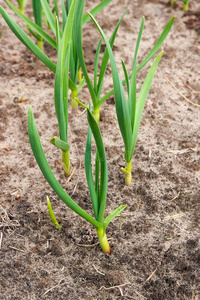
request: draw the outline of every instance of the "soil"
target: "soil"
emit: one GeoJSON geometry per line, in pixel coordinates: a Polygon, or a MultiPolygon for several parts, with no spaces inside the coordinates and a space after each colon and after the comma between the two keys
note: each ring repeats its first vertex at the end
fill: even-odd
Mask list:
{"type": "MultiPolygon", "coordinates": [[[[119,30],[114,49],[115,56],[122,76],[121,59],[125,61],[129,72],[132,66],[134,48],[142,16],[147,17],[138,58],[140,62],[150,50],[171,17],[176,14],[175,23],[163,46],[164,53],[146,103],[133,161],[133,179],[130,187],[124,186],[124,177],[119,168],[124,167],[123,150],[123,143],[117,123],[113,96],[102,106],[100,126],[105,144],[108,163],[109,176],[106,215],[121,204],[127,204],[126,210],[110,224],[107,232],[113,252],[109,257],[101,251],[95,229],[68,209],[47,184],[40,171],[32,154],[27,133],[27,107],[32,106],[44,149],[50,165],[59,181],[73,199],[92,215],[90,199],[84,171],[84,157],[87,126],[86,114],[82,114],[81,108],[76,114],[69,112],[69,137],[73,175],[69,181],[63,174],[60,159],[60,152],[48,142],[51,137],[59,134],[54,109],[54,75],[28,50],[18,41],[1,17],[0,22],[1,41],[0,56],[0,138],[1,142],[0,151],[1,156],[0,175],[1,194],[0,211],[0,300],[29,299],[85,299],[89,300],[134,299],[169,300],[200,299],[200,236],[199,232],[200,202],[200,78],[199,74],[200,36],[200,4],[198,0],[191,1],[188,13],[183,13],[183,3],[178,1],[174,10],[169,5],[169,1],[143,0],[114,0],[96,17],[109,37],[123,11],[129,6],[129,10],[119,30]],[[46,204],[46,195],[50,197],[55,215],[63,229],[62,233],[51,223],[46,204]]],[[[95,50],[98,44],[99,34],[90,21],[84,28],[84,51],[88,69],[92,75],[95,50]]],[[[109,64],[104,85],[104,93],[112,88],[111,68],[109,64]]],[[[138,90],[149,68],[150,64],[138,73],[138,90]]],[[[56,62],[56,52],[45,44],[45,53],[56,62]]],[[[89,99],[87,88],[84,87],[79,98],[86,103],[89,99]]],[[[3,2],[2,4],[21,26],[26,27],[3,2]]],[[[93,0],[86,2],[86,12],[94,6],[93,0]]],[[[25,13],[31,17],[31,4],[27,4],[25,13]]]]}

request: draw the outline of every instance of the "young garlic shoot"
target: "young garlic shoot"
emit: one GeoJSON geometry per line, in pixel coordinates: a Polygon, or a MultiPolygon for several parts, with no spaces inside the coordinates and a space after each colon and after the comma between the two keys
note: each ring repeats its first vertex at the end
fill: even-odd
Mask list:
{"type": "Polygon", "coordinates": [[[125,151],[124,155],[126,163],[126,167],[121,169],[125,174],[125,181],[128,186],[131,182],[132,178],[131,173],[132,158],[134,153],[136,143],[141,120],[142,114],[145,104],[145,102],[151,86],[157,67],[163,54],[163,51],[158,55],[151,67],[146,77],[139,94],[137,98],[136,92],[136,88],[137,78],[136,80],[137,68],[136,63],[137,59],[137,55],[141,38],[144,25],[144,17],[143,17],[135,49],[134,59],[131,79],[129,83],[129,81],[126,69],[124,63],[122,63],[125,75],[128,94],[128,99],[126,99],[126,94],[119,76],[114,56],[108,40],[106,36],[101,28],[93,16],[89,14],[95,25],[105,42],[107,47],[110,59],[112,72],[113,81],[115,96],[115,103],[118,122],[121,133],[124,143],[125,147],[125,151]]]}
{"type": "Polygon", "coordinates": [[[59,133],[60,137],[53,137],[50,142],[62,151],[62,159],[64,172],[66,176],[70,176],[71,172],[69,149],[70,147],[68,143],[68,87],[69,69],[70,51],[70,47],[72,39],[73,27],[76,9],[77,0],[73,0],[70,9],[62,37],[60,37],[59,28],[58,18],[56,16],[56,28],[57,46],[58,56],[56,70],[55,78],[54,97],[55,109],[58,122],[59,133]]]}
{"type": "MultiPolygon", "coordinates": [[[[189,7],[189,0],[179,0],[182,1],[184,4],[184,11],[188,11],[189,7]]],[[[171,6],[174,7],[176,2],[176,0],[171,0],[171,6]]]]}
{"type": "Polygon", "coordinates": [[[53,223],[54,225],[55,223],[56,227],[62,231],[62,229],[57,220],[54,214],[51,204],[49,197],[47,195],[47,204],[49,213],[51,220],[53,223]]]}
{"type": "MultiPolygon", "coordinates": [[[[83,76],[82,78],[82,73],[80,67],[78,58],[77,53],[75,39],[75,28],[74,26],[73,30],[71,47],[70,52],[70,59],[69,64],[70,76],[72,83],[73,81],[73,85],[71,88],[71,101],[72,109],[75,113],[77,111],[78,105],[77,101],[74,99],[78,97],[79,93],[83,86],[85,82],[85,80],[83,76]]],[[[63,9],[63,14],[64,18],[63,23],[63,29],[69,13],[69,11],[71,4],[71,0],[66,0],[66,9],[67,10],[63,9]]],[[[76,16],[75,18],[75,23],[76,21],[76,16]]]]}
{"type": "Polygon", "coordinates": [[[189,0],[179,0],[182,1],[184,4],[184,11],[188,11],[189,7],[189,0]]]}
{"type": "Polygon", "coordinates": [[[117,208],[104,219],[105,208],[106,204],[107,190],[108,178],[107,163],[105,153],[105,149],[101,133],[97,123],[88,108],[87,115],[89,125],[88,134],[85,157],[85,168],[87,180],[90,192],[94,216],[94,218],[84,210],[77,204],[70,197],[61,186],[55,177],[48,163],[41,144],[39,135],[31,107],[30,106],[28,113],[28,130],[29,138],[32,150],[38,165],[40,168],[45,178],[52,188],[67,206],[84,219],[96,228],[100,244],[103,251],[108,254],[112,254],[110,248],[106,234],[106,228],[113,219],[113,218],[119,214],[125,209],[126,205],[123,205],[117,208]],[[100,183],[98,193],[95,189],[92,173],[91,158],[91,134],[93,134],[99,157],[100,167],[98,171],[94,176],[98,178],[100,183]]]}
{"type": "Polygon", "coordinates": [[[73,27],[76,7],[76,0],[74,0],[70,8],[70,10],[62,38],[61,40],[59,32],[58,18],[56,18],[57,24],[56,31],[57,41],[58,57],[56,71],[55,80],[54,95],[54,99],[56,114],[58,122],[59,133],[60,137],[54,137],[49,141],[62,151],[62,158],[64,173],[69,177],[71,173],[70,158],[69,154],[68,133],[68,86],[69,68],[70,50],[70,46],[72,38],[73,27]]]}
{"type": "MultiPolygon", "coordinates": [[[[81,68],[87,84],[90,94],[93,105],[93,114],[98,123],[100,119],[100,109],[99,102],[103,84],[105,74],[109,58],[109,55],[107,49],[104,52],[98,77],[98,73],[99,57],[102,39],[99,41],[96,52],[94,63],[94,79],[93,84],[89,76],[84,58],[84,54],[82,42],[82,16],[84,8],[85,0],[78,0],[78,12],[76,16],[76,40],[77,52],[81,68]]],[[[113,47],[116,36],[120,25],[125,15],[128,10],[126,10],[118,22],[109,40],[110,46],[113,47]]]]}

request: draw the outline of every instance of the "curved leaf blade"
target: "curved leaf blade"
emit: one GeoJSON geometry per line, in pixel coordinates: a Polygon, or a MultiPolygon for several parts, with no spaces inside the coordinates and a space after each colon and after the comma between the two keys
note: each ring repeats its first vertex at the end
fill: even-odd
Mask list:
{"type": "Polygon", "coordinates": [[[175,19],[173,16],[167,24],[157,41],[156,43],[150,52],[146,57],[140,64],[137,68],[137,72],[139,72],[149,61],[157,52],[159,50],[167,36],[171,29],[175,19]]]}
{"type": "Polygon", "coordinates": [[[47,195],[47,204],[49,212],[50,217],[52,222],[54,223],[52,224],[55,224],[58,229],[62,230],[62,229],[57,220],[53,211],[49,197],[47,195]]]}
{"type": "Polygon", "coordinates": [[[128,205],[122,205],[116,209],[105,218],[104,223],[104,229],[106,230],[107,227],[112,220],[124,210],[127,206],[128,205]]]}
{"type": "Polygon", "coordinates": [[[100,51],[102,40],[101,38],[100,40],[97,47],[95,55],[94,66],[94,90],[97,95],[97,79],[98,69],[99,57],[100,51]]]}
{"type": "Polygon", "coordinates": [[[48,163],[43,150],[42,147],[40,140],[38,131],[36,125],[31,107],[30,106],[28,113],[28,130],[29,138],[32,150],[38,165],[40,168],[45,178],[49,184],[56,193],[62,200],[65,204],[75,212],[93,225],[97,228],[101,228],[102,226],[100,223],[93,218],[78,205],[74,202],[64,190],[59,183],[55,177],[48,163]]]}
{"type": "Polygon", "coordinates": [[[16,8],[9,0],[5,0],[5,1],[8,5],[15,13],[18,17],[19,17],[34,31],[39,35],[48,43],[54,48],[56,49],[56,44],[55,40],[50,37],[46,32],[42,30],[42,28],[33,22],[27,17],[23,14],[17,9],[16,8]]]}
{"type": "MultiPolygon", "coordinates": [[[[56,23],[55,18],[53,14],[47,1],[48,0],[40,0],[41,2],[41,4],[43,9],[48,22],[50,25],[51,29],[55,36],[56,36],[56,23]]],[[[59,26],[59,32],[61,35],[61,30],[59,26]]]]}
{"type": "Polygon", "coordinates": [[[69,144],[63,141],[57,137],[56,136],[52,138],[51,137],[50,143],[52,144],[63,151],[68,151],[70,148],[69,144]]]}
{"type": "Polygon", "coordinates": [[[29,37],[19,26],[9,15],[3,8],[4,7],[0,6],[0,12],[8,25],[13,32],[23,44],[35,54],[47,67],[55,73],[56,69],[56,65],[41,51],[29,37]]]}
{"type": "Polygon", "coordinates": [[[89,109],[87,111],[87,115],[88,121],[94,137],[99,157],[99,160],[101,169],[100,178],[99,199],[99,207],[98,218],[97,220],[102,224],[103,222],[105,209],[107,193],[108,177],[108,170],[106,158],[105,149],[103,142],[102,136],[98,125],[96,121],[91,113],[89,109]]]}
{"type": "MultiPolygon", "coordinates": [[[[106,48],[104,53],[100,69],[99,79],[98,81],[98,85],[97,92],[98,90],[97,96],[99,100],[100,96],[103,84],[103,80],[105,75],[105,73],[109,58],[109,54],[107,48],[106,48]]],[[[125,11],[117,23],[117,24],[109,40],[109,42],[112,49],[113,47],[118,30],[121,23],[124,17],[128,10],[127,8],[125,11]]]]}
{"type": "Polygon", "coordinates": [[[65,142],[68,142],[68,76],[69,66],[70,52],[70,48],[72,37],[72,33],[74,24],[74,20],[77,0],[74,0],[70,8],[66,24],[61,41],[59,35],[58,29],[59,31],[59,25],[58,20],[56,17],[57,24],[56,28],[58,44],[60,45],[58,51],[58,59],[56,71],[55,84],[55,90],[54,94],[56,113],[58,119],[60,139],[65,142]]]}
{"type": "MultiPolygon", "coordinates": [[[[147,56],[141,63],[137,68],[137,72],[139,72],[149,61],[156,53],[160,48],[162,45],[164,41],[168,35],[171,29],[175,19],[175,17],[173,17],[167,24],[164,29],[159,38],[157,41],[157,42],[153,48],[147,56]]],[[[97,106],[100,107],[110,96],[114,94],[114,89],[112,89],[102,97],[99,101],[97,106]]],[[[126,84],[126,80],[124,79],[122,82],[123,85],[126,84]]],[[[131,78],[132,74],[132,72],[129,76],[129,80],[131,78]]]]}
{"type": "Polygon", "coordinates": [[[126,82],[127,90],[128,96],[129,94],[129,81],[128,74],[124,61],[123,60],[121,61],[124,74],[126,82]]]}
{"type": "Polygon", "coordinates": [[[131,81],[131,86],[129,95],[128,99],[129,105],[129,111],[131,119],[132,131],[134,130],[135,119],[136,115],[136,89],[137,81],[136,77],[137,73],[137,56],[139,48],[140,42],[142,36],[142,32],[143,32],[145,18],[143,16],[142,20],[138,36],[135,48],[134,59],[132,72],[131,81]]]}
{"type": "Polygon", "coordinates": [[[85,0],[78,0],[78,8],[76,18],[76,24],[75,33],[76,43],[77,53],[81,68],[87,84],[93,104],[94,108],[97,105],[98,101],[97,96],[95,92],[91,81],[89,76],[85,62],[83,50],[82,45],[82,19],[85,2],[85,0]]]}
{"type": "Polygon", "coordinates": [[[86,145],[85,156],[85,169],[86,177],[89,189],[92,202],[93,209],[95,217],[96,220],[98,217],[98,200],[97,195],[95,189],[93,178],[92,170],[91,153],[91,148],[92,134],[90,126],[88,128],[88,132],[86,145]]]}
{"type": "Polygon", "coordinates": [[[136,105],[136,116],[134,129],[132,139],[132,156],[133,156],[136,143],[139,129],[143,111],[145,104],[146,99],[148,95],[149,91],[153,81],[153,79],[159,63],[162,57],[163,53],[163,51],[161,51],[161,52],[157,57],[153,63],[146,77],[139,94],[136,105]]]}
{"type": "MultiPolygon", "coordinates": [[[[109,4],[112,0],[104,0],[102,1],[89,12],[94,16],[98,14],[103,8],[109,4]]],[[[85,16],[84,14],[83,20],[83,24],[87,23],[90,19],[90,18],[87,13],[85,16]]]]}

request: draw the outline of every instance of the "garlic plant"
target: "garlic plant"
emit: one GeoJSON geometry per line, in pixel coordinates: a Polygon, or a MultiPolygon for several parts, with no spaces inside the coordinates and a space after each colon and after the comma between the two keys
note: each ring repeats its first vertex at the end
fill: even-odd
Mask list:
{"type": "MultiPolygon", "coordinates": [[[[137,78],[137,56],[140,42],[144,25],[144,17],[143,17],[141,25],[136,44],[133,65],[131,78],[129,79],[127,71],[124,62],[121,63],[123,67],[126,80],[127,89],[128,93],[128,98],[126,98],[125,91],[122,84],[116,64],[114,56],[109,42],[106,36],[101,28],[93,16],[89,13],[90,16],[101,35],[104,40],[106,44],[110,59],[111,64],[113,81],[115,98],[115,103],[118,122],[122,137],[124,142],[125,150],[124,156],[126,163],[126,167],[121,169],[125,174],[125,181],[128,186],[131,182],[132,178],[131,174],[132,168],[132,159],[134,152],[136,143],[141,120],[142,114],[147,96],[151,86],[157,67],[163,54],[163,51],[158,55],[151,67],[146,77],[138,96],[137,96],[136,92],[137,78]]],[[[174,18],[171,21],[173,24],[174,18]]]]}

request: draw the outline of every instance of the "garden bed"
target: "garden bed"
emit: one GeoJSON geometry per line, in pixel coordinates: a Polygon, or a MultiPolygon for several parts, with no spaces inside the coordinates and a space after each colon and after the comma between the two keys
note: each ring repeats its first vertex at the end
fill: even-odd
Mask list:
{"type": "MultiPolygon", "coordinates": [[[[1,189],[0,216],[0,282],[1,288],[0,299],[83,299],[87,300],[120,299],[144,299],[167,300],[200,299],[200,252],[199,243],[200,193],[200,80],[199,75],[200,35],[200,22],[198,12],[200,8],[198,1],[191,1],[189,12],[182,12],[182,2],[178,3],[174,11],[169,5],[168,1],[128,0],[114,0],[96,17],[108,37],[125,9],[129,6],[129,11],[123,20],[116,39],[114,50],[119,69],[123,59],[131,71],[135,44],[142,16],[146,18],[138,59],[139,63],[150,50],[172,16],[176,14],[176,19],[171,31],[163,46],[164,54],[159,66],[145,106],[140,130],[133,161],[133,179],[130,186],[124,186],[124,176],[120,169],[124,166],[123,143],[117,123],[113,96],[101,108],[101,119],[100,126],[105,144],[109,175],[107,205],[107,215],[119,205],[127,204],[126,210],[110,224],[107,234],[111,238],[110,242],[112,253],[109,257],[101,251],[95,231],[89,224],[69,210],[55,194],[44,179],[35,161],[30,147],[27,130],[27,107],[32,106],[44,149],[50,164],[59,181],[71,197],[82,207],[91,213],[91,206],[84,168],[85,143],[88,126],[86,116],[81,108],[76,114],[69,112],[69,142],[71,146],[71,152],[73,176],[68,180],[63,174],[59,151],[49,143],[51,136],[58,135],[54,104],[54,75],[28,50],[18,41],[1,17],[0,22],[1,41],[0,58],[0,123],[1,157],[0,180],[1,189]],[[54,212],[63,229],[62,233],[51,223],[46,203],[46,195],[50,197],[54,212]]],[[[93,62],[99,34],[90,21],[84,28],[83,37],[86,62],[89,70],[93,71],[93,62]]],[[[103,91],[108,92],[112,87],[111,69],[109,64],[103,91]]],[[[56,52],[45,44],[44,52],[56,62],[56,52]]],[[[144,67],[138,74],[139,87],[145,78],[148,68],[144,67]]],[[[80,99],[86,103],[90,99],[85,86],[80,94],[80,99]]],[[[86,11],[93,7],[93,1],[86,1],[86,11]]],[[[31,16],[31,4],[26,7],[26,15],[31,16]]],[[[9,13],[18,21],[17,17],[3,4],[9,13]]]]}

